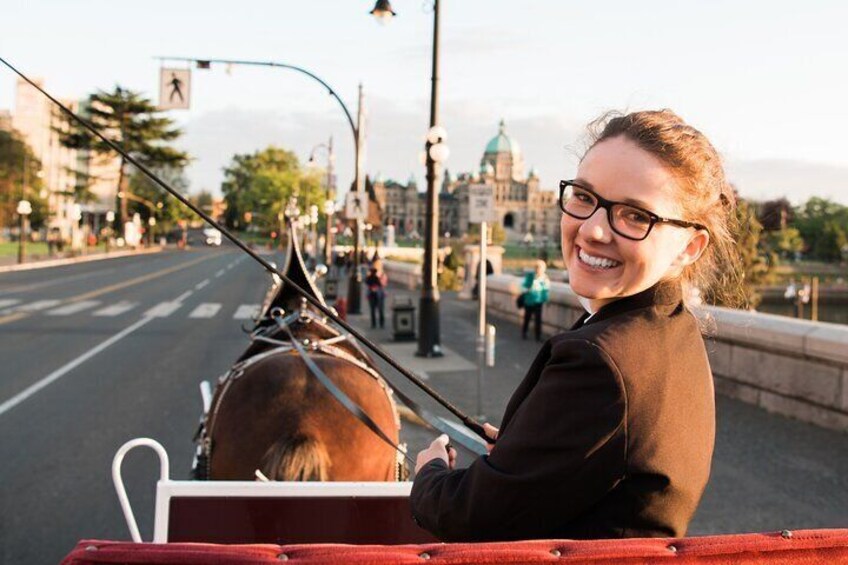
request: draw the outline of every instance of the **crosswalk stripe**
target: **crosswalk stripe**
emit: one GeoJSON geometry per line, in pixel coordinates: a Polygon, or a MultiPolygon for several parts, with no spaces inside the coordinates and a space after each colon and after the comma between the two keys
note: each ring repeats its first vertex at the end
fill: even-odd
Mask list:
{"type": "Polygon", "coordinates": [[[90,301],[82,301],[70,303],[55,309],[48,311],[47,314],[53,316],[64,316],[74,314],[97,306],[101,302],[92,300],[90,301]]]}
{"type": "Polygon", "coordinates": [[[257,304],[241,304],[238,308],[233,316],[233,319],[241,320],[254,318],[258,313],[260,306],[257,304]]]}
{"type": "Polygon", "coordinates": [[[166,317],[172,314],[182,306],[182,303],[174,301],[167,301],[161,303],[146,311],[144,315],[147,317],[166,317]]]}
{"type": "Polygon", "coordinates": [[[215,316],[221,308],[223,306],[219,303],[203,303],[198,306],[190,313],[189,318],[211,318],[215,316]]]}
{"type": "Polygon", "coordinates": [[[18,299],[3,299],[1,300],[0,301],[0,308],[4,308],[10,306],[12,306],[19,303],[21,301],[18,299]]]}
{"type": "Polygon", "coordinates": [[[101,317],[114,317],[122,314],[138,306],[138,303],[122,301],[96,311],[91,315],[101,317]]]}
{"type": "Polygon", "coordinates": [[[16,308],[16,311],[21,312],[34,312],[47,309],[60,304],[61,300],[53,299],[47,299],[25,304],[16,308]]]}

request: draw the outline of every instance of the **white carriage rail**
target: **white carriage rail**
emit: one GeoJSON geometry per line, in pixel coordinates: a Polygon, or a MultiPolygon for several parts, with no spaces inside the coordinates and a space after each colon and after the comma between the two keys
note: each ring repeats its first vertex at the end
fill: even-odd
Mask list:
{"type": "Polygon", "coordinates": [[[169,459],[165,449],[158,441],[148,438],[137,438],[127,442],[117,451],[112,463],[112,476],[118,498],[133,541],[140,544],[142,540],[136,520],[124,486],[121,471],[123,461],[128,452],[137,447],[147,447],[156,452],[160,461],[160,475],[156,489],[153,543],[168,543],[170,502],[172,498],[212,497],[269,498],[363,497],[376,498],[384,497],[388,498],[409,497],[412,482],[265,482],[243,481],[174,481],[169,478],[169,459]]]}

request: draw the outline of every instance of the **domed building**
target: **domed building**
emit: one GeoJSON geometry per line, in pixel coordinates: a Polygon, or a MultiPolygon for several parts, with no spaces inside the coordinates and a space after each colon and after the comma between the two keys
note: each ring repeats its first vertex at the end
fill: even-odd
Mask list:
{"type": "MultiPolygon", "coordinates": [[[[486,145],[477,171],[457,174],[445,170],[439,198],[440,222],[439,234],[449,233],[456,234],[468,233],[468,188],[473,185],[490,187],[494,195],[497,221],[504,227],[508,241],[523,241],[529,233],[537,240],[555,242],[559,241],[559,226],[560,214],[554,190],[541,190],[538,175],[533,167],[525,177],[523,156],[517,141],[507,135],[505,123],[501,120],[497,134],[486,145]]],[[[376,180],[374,187],[380,206],[383,225],[394,225],[399,235],[424,234],[425,194],[419,192],[413,178],[405,185],[391,181],[376,180]]]]}

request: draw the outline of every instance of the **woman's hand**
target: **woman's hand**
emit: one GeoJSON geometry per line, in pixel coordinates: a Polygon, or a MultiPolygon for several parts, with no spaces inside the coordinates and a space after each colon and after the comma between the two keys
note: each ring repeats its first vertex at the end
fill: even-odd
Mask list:
{"type": "MultiPolygon", "coordinates": [[[[499,432],[499,428],[497,428],[488,423],[484,423],[483,426],[484,432],[493,440],[497,440],[499,432]]],[[[486,448],[488,453],[492,453],[491,452],[494,446],[494,443],[487,443],[486,448]]]]}
{"type": "Polygon", "coordinates": [[[429,462],[435,459],[441,459],[446,462],[451,470],[455,467],[457,453],[452,447],[448,448],[449,442],[448,435],[442,434],[433,441],[427,449],[421,451],[417,456],[415,469],[416,475],[421,468],[429,462]]]}

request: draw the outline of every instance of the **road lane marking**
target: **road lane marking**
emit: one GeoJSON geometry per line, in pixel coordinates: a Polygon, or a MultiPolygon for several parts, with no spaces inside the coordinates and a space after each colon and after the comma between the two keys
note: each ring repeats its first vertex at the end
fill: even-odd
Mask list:
{"type": "Polygon", "coordinates": [[[70,303],[55,309],[48,311],[46,315],[57,316],[65,316],[77,313],[94,307],[101,303],[98,301],[91,300],[87,301],[82,301],[70,303]]]}
{"type": "Polygon", "coordinates": [[[189,318],[212,318],[218,313],[222,306],[220,303],[203,303],[198,306],[190,313],[189,318]]]}
{"type": "Polygon", "coordinates": [[[225,272],[225,270],[223,268],[215,273],[215,277],[221,277],[225,272]]]}
{"type": "Polygon", "coordinates": [[[122,314],[138,306],[138,303],[122,301],[96,311],[91,315],[101,317],[114,317],[122,314]]]}
{"type": "Polygon", "coordinates": [[[260,306],[257,304],[241,304],[238,308],[233,316],[233,319],[240,320],[249,319],[253,319],[258,313],[260,306]]]}
{"type": "Polygon", "coordinates": [[[15,305],[21,302],[19,299],[4,299],[0,300],[0,308],[4,308],[6,307],[15,305]]]}
{"type": "Polygon", "coordinates": [[[145,317],[152,317],[159,318],[168,317],[181,307],[182,303],[175,301],[167,301],[159,304],[148,310],[144,314],[145,317]]]}
{"type": "Polygon", "coordinates": [[[193,294],[193,290],[188,290],[175,299],[174,300],[173,302],[181,302],[193,294]]]}
{"type": "Polygon", "coordinates": [[[20,312],[25,312],[27,313],[39,311],[47,309],[57,305],[61,303],[61,300],[51,299],[46,299],[22,305],[15,308],[15,311],[20,312]]]}
{"type": "Polygon", "coordinates": [[[0,404],[0,416],[68,373],[75,368],[154,319],[156,319],[151,317],[144,317],[115,335],[63,366],[48,375],[8,400],[0,404]]]}
{"type": "MultiPolygon", "coordinates": [[[[74,302],[91,299],[107,293],[112,292],[136,285],[167,275],[176,271],[183,270],[193,265],[217,256],[211,254],[202,256],[190,261],[125,281],[65,299],[65,302],[74,302]]],[[[19,307],[11,311],[0,312],[0,325],[5,324],[23,318],[26,314],[23,315],[19,307]]],[[[61,302],[56,300],[50,307],[61,302]]]]}
{"type": "Polygon", "coordinates": [[[195,290],[199,290],[205,287],[210,283],[210,279],[204,279],[206,280],[202,281],[195,286],[195,290]]]}

